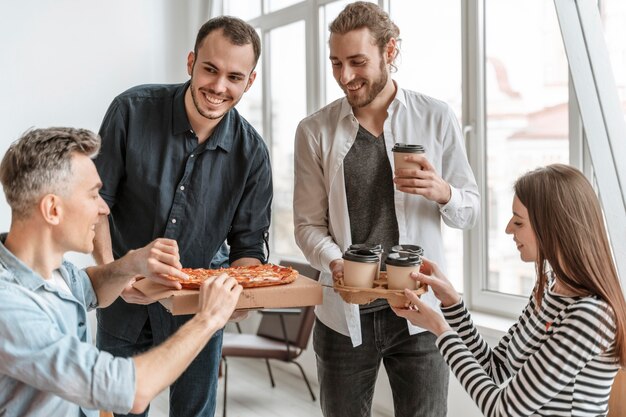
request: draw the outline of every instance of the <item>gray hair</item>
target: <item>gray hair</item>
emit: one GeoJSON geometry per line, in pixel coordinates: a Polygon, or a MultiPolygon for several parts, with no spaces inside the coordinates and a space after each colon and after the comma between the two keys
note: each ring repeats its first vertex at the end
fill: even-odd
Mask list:
{"type": "Polygon", "coordinates": [[[26,132],[16,141],[11,144],[0,164],[0,178],[7,201],[11,208],[14,218],[22,218],[27,216],[43,195],[50,193],[62,194],[66,193],[72,174],[71,160],[74,153],[85,155],[93,158],[98,152],[100,148],[100,137],[90,130],[62,127],[53,127],[45,129],[32,129],[26,132]]]}

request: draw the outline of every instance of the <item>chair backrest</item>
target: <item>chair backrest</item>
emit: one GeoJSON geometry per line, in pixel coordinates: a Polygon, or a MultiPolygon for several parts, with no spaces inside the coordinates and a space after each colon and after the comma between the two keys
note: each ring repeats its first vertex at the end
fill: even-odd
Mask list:
{"type": "MultiPolygon", "coordinates": [[[[301,308],[299,314],[287,314],[283,315],[288,339],[291,344],[301,349],[305,349],[308,343],[315,320],[314,308],[313,306],[301,308]]],[[[281,326],[280,319],[277,315],[263,315],[257,331],[257,335],[280,341],[284,341],[284,334],[281,326]]],[[[315,280],[319,279],[320,272],[307,264],[297,262],[281,261],[279,264],[283,266],[290,266],[297,270],[302,275],[315,280]]]]}
{"type": "Polygon", "coordinates": [[[607,417],[621,417],[626,416],[626,370],[621,369],[616,376],[611,391],[609,401],[609,412],[607,417]]]}

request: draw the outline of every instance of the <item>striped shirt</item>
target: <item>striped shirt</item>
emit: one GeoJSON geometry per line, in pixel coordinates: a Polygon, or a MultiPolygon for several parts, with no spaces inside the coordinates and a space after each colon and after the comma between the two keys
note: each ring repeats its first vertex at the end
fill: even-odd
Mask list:
{"type": "Polygon", "coordinates": [[[552,290],[546,290],[540,309],[536,312],[534,295],[530,300],[516,324],[512,326],[496,347],[492,350],[478,333],[463,302],[442,310],[446,319],[453,329],[439,336],[436,343],[451,369],[485,416],[595,416],[607,414],[610,389],[618,369],[617,359],[612,355],[615,326],[606,302],[594,297],[566,297],[555,294],[552,290]]]}

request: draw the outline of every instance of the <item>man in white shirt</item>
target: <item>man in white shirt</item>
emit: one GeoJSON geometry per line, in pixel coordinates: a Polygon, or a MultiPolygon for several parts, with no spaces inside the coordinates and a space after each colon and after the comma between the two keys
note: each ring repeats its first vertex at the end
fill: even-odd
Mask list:
{"type": "MultiPolygon", "coordinates": [[[[476,183],[464,150],[461,132],[453,112],[445,103],[415,92],[401,89],[390,77],[399,46],[399,29],[377,5],[366,2],[357,2],[348,5],[330,25],[330,58],[335,79],[346,95],[301,121],[296,132],[295,153],[294,221],[296,241],[310,263],[323,272],[321,281],[329,285],[343,274],[342,254],[352,244],[381,244],[387,254],[391,246],[399,244],[416,244],[424,247],[425,257],[443,265],[443,246],[440,226],[441,218],[448,226],[465,229],[474,226],[479,213],[479,196],[476,183]],[[403,157],[416,166],[412,169],[394,169],[391,149],[396,142],[422,145],[427,153],[403,157]]],[[[316,308],[317,319],[314,335],[323,416],[369,416],[378,369],[382,359],[390,380],[396,416],[445,416],[449,372],[434,344],[434,336],[396,316],[384,301],[379,300],[363,306],[346,303],[328,287],[324,295],[324,304],[316,308]]],[[[428,292],[422,299],[436,307],[438,301],[428,292]]]]}

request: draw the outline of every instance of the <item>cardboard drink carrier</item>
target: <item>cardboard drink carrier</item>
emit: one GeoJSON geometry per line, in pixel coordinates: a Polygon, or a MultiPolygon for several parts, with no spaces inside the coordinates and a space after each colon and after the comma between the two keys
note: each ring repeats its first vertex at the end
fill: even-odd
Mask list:
{"type": "MultiPolygon", "coordinates": [[[[371,288],[345,286],[341,282],[335,283],[334,288],[339,294],[345,302],[360,305],[369,303],[377,299],[385,298],[392,307],[404,307],[409,300],[405,295],[403,290],[391,290],[387,288],[387,275],[385,271],[381,271],[378,279],[374,281],[374,286],[371,288]]],[[[413,292],[419,296],[427,292],[427,286],[422,284],[413,292]]]]}
{"type": "MultiPolygon", "coordinates": [[[[300,274],[293,283],[286,284],[244,289],[241,294],[235,310],[247,310],[267,308],[277,308],[300,307],[317,305],[322,303],[322,287],[318,282],[300,274]]],[[[166,309],[174,315],[195,314],[198,310],[199,290],[174,290],[147,279],[143,279],[134,283],[134,287],[148,297],[160,302],[166,309]]]]}

